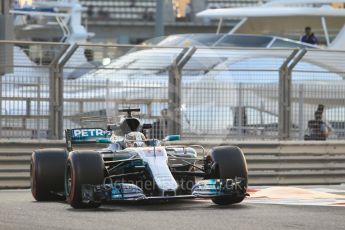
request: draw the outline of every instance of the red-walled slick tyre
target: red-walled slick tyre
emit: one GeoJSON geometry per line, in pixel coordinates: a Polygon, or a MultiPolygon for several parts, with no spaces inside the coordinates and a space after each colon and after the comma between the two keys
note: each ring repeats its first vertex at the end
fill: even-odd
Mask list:
{"type": "Polygon", "coordinates": [[[96,208],[100,206],[100,203],[96,203],[92,202],[88,203],[84,203],[82,200],[82,185],[84,184],[99,185],[103,183],[104,177],[104,163],[102,157],[98,152],[92,151],[74,151],[69,154],[66,165],[65,178],[65,192],[68,203],[74,208],[96,208]]]}

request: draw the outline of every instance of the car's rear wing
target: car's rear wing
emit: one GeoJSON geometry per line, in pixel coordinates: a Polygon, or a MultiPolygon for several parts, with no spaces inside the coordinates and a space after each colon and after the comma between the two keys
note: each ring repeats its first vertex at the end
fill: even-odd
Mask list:
{"type": "Polygon", "coordinates": [[[73,149],[73,145],[77,144],[94,143],[98,143],[100,139],[105,138],[109,138],[111,135],[111,131],[109,131],[99,128],[80,128],[76,129],[66,129],[65,132],[66,142],[68,151],[70,151],[73,149]]]}

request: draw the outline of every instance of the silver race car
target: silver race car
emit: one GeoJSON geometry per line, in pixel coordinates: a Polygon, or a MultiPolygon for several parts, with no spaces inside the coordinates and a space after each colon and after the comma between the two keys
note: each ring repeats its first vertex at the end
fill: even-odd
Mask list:
{"type": "Polygon", "coordinates": [[[74,208],[92,208],[99,207],[103,202],[118,201],[137,201],[187,199],[199,198],[210,199],[216,204],[223,205],[239,203],[246,197],[246,193],[248,181],[246,160],[242,152],[238,147],[230,146],[221,146],[212,148],[205,156],[205,149],[201,146],[189,146],[165,145],[179,139],[179,135],[171,135],[160,141],[156,139],[147,139],[145,134],[147,130],[151,128],[151,124],[141,124],[140,120],[132,116],[132,112],[138,112],[140,109],[123,109],[126,115],[118,125],[109,125],[107,130],[96,128],[86,128],[66,130],[66,136],[67,150],[61,149],[41,149],[33,152],[31,160],[31,189],[33,197],[38,201],[64,199],[74,208]],[[72,150],[76,145],[86,143],[105,143],[109,145],[106,149],[93,150],[72,150]]]}

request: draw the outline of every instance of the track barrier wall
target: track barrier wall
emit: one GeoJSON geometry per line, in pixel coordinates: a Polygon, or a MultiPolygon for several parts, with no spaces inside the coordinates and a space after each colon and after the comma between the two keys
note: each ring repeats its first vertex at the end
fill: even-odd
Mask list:
{"type": "MultiPolygon", "coordinates": [[[[291,141],[284,142],[272,141],[263,141],[250,142],[246,141],[236,142],[202,142],[198,141],[188,142],[185,141],[181,142],[175,142],[170,144],[183,145],[202,144],[207,150],[215,146],[222,145],[237,145],[243,149],[248,165],[249,173],[249,185],[307,185],[338,184],[345,183],[345,143],[337,141],[316,142],[314,141],[309,142],[291,141]]],[[[0,188],[28,188],[30,185],[30,158],[33,150],[39,148],[64,148],[66,144],[62,141],[23,141],[17,142],[5,141],[1,141],[0,148],[0,188]]]]}

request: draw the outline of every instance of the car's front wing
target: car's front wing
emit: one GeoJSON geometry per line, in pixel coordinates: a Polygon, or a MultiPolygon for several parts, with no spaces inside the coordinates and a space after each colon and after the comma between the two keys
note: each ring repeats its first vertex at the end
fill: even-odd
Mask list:
{"type": "Polygon", "coordinates": [[[200,198],[208,199],[217,197],[230,196],[246,196],[246,185],[242,178],[236,178],[235,180],[229,179],[212,179],[202,180],[198,182],[193,186],[192,191],[190,195],[171,195],[173,194],[168,192],[169,196],[146,196],[141,188],[133,184],[123,183],[117,183],[98,185],[82,185],[82,198],[84,203],[95,202],[120,201],[159,200],[187,199],[200,198]]]}

